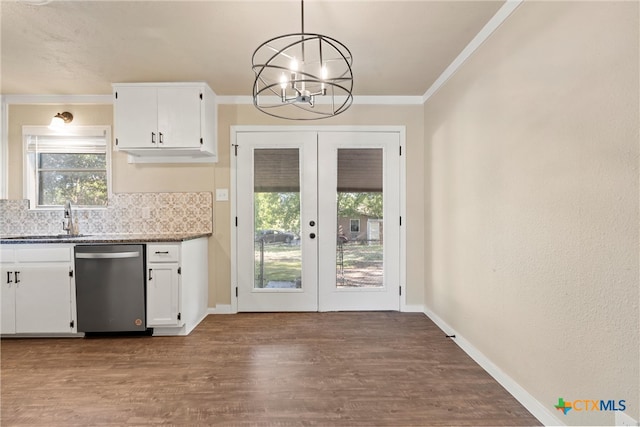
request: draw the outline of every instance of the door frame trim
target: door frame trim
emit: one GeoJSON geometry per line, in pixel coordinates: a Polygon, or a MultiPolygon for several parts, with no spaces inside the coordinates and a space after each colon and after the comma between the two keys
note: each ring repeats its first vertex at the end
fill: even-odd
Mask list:
{"type": "Polygon", "coordinates": [[[237,231],[235,220],[237,213],[237,184],[236,180],[237,166],[237,158],[234,153],[237,133],[246,132],[266,133],[271,132],[297,132],[301,131],[316,132],[393,132],[399,134],[401,154],[400,159],[400,215],[403,219],[400,229],[400,285],[401,289],[400,302],[400,312],[407,311],[406,298],[407,294],[406,287],[406,126],[329,126],[316,125],[292,126],[260,125],[235,125],[230,127],[230,205],[231,209],[230,216],[231,241],[230,245],[231,277],[230,286],[231,308],[230,313],[238,313],[238,301],[236,296],[237,280],[237,231]]]}

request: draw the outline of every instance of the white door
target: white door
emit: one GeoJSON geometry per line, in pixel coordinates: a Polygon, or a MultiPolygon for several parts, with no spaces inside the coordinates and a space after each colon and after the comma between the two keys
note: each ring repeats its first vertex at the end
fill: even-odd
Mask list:
{"type": "Polygon", "coordinates": [[[158,140],[158,101],[156,88],[146,87],[119,87],[116,91],[117,96],[115,100],[114,119],[115,138],[117,142],[117,146],[121,148],[152,148],[157,146],[158,140]],[[131,119],[135,116],[135,120],[131,119]]]}
{"type": "Polygon", "coordinates": [[[7,265],[7,267],[2,267],[0,270],[1,279],[2,277],[1,302],[0,325],[2,334],[11,334],[15,333],[15,291],[16,289],[14,277],[14,270],[13,265],[7,265]]]}
{"type": "Polygon", "coordinates": [[[237,213],[237,255],[238,311],[318,311],[317,270],[317,205],[316,134],[305,132],[271,132],[267,133],[238,133],[236,140],[238,146],[236,187],[237,213]]]}
{"type": "Polygon", "coordinates": [[[177,263],[162,264],[156,263],[148,263],[147,292],[147,327],[170,326],[179,326],[183,323],[181,319],[179,307],[180,303],[179,298],[179,280],[178,267],[177,263]]]}
{"type": "Polygon", "coordinates": [[[16,333],[48,333],[71,332],[71,280],[69,272],[69,265],[50,265],[52,266],[26,267],[22,266],[18,268],[20,282],[16,284],[15,308],[16,318],[16,333]]]}
{"type": "Polygon", "coordinates": [[[158,147],[173,147],[177,148],[188,147],[200,147],[200,133],[201,89],[197,87],[162,87],[157,89],[158,135],[158,147]]]}
{"type": "Polygon", "coordinates": [[[236,134],[237,152],[236,169],[237,231],[236,235],[238,311],[324,311],[347,310],[398,310],[400,306],[399,286],[400,214],[400,199],[399,134],[395,132],[337,132],[294,131],[290,132],[240,132],[236,134]],[[367,231],[369,221],[378,224],[378,233],[373,239],[367,231]]]}
{"type": "Polygon", "coordinates": [[[400,304],[399,286],[400,214],[400,171],[399,134],[378,132],[333,132],[319,134],[318,139],[319,189],[319,218],[320,229],[319,250],[319,311],[354,310],[399,310],[400,304]],[[373,237],[367,232],[369,221],[381,224],[380,233],[373,237]]]}

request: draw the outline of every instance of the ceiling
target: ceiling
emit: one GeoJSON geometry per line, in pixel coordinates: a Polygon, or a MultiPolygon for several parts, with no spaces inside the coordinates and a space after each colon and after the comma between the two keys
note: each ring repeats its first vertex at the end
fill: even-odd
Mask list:
{"type": "MultiPolygon", "coordinates": [[[[206,81],[218,95],[250,96],[254,76],[251,70],[251,56],[258,45],[271,37],[300,31],[300,2],[296,0],[280,1],[71,1],[22,0],[0,2],[1,28],[1,93],[6,94],[58,95],[111,94],[111,82],[206,81]]],[[[354,95],[391,96],[421,96],[504,3],[504,1],[386,1],[306,0],[305,5],[305,30],[333,37],[345,44],[353,54],[354,95]]]]}

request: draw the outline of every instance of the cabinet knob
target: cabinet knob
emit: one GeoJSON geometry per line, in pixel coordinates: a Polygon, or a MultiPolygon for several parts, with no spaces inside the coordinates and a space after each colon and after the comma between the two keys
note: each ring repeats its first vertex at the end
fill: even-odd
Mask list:
{"type": "Polygon", "coordinates": [[[316,236],[316,234],[314,233],[310,233],[309,237],[312,239],[314,239],[316,236]]]}

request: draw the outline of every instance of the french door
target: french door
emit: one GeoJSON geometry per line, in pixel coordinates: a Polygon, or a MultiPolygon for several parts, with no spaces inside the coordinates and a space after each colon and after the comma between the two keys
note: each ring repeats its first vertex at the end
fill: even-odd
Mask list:
{"type": "Polygon", "coordinates": [[[400,138],[398,132],[290,131],[268,132],[237,132],[236,184],[235,193],[237,219],[236,238],[237,311],[325,311],[348,310],[398,310],[400,305],[399,287],[400,277],[400,138]]]}

